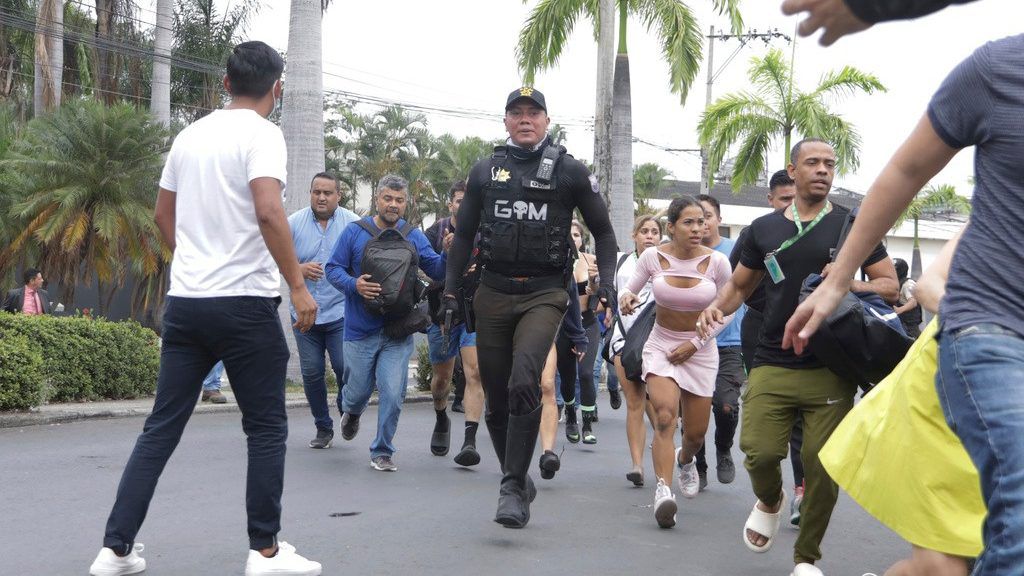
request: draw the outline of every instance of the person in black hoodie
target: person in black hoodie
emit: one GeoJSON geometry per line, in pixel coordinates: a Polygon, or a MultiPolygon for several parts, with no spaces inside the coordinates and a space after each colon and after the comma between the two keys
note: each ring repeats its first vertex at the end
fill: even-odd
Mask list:
{"type": "Polygon", "coordinates": [[[553,145],[546,133],[550,122],[543,93],[528,86],[513,91],[506,100],[504,125],[510,136],[505,145],[496,147],[492,156],[475,164],[467,181],[467,190],[457,217],[459,224],[449,253],[443,308],[458,311],[463,308],[459,295],[476,233],[480,233],[481,282],[473,300],[479,361],[487,406],[485,420],[503,473],[495,522],[514,529],[526,526],[536,490],[527,472],[535,448],[541,416],[540,381],[543,367],[568,303],[567,285],[572,266],[573,248],[570,237],[573,212],[578,209],[596,241],[598,267],[602,281],[592,300],[613,307],[615,300],[613,282],[617,246],[606,206],[598,190],[597,181],[582,163],[567,155],[564,147],[553,145]]]}

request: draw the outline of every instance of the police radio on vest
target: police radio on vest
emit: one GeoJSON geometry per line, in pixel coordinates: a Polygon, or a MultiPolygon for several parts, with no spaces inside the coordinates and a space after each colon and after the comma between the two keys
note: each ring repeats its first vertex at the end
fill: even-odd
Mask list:
{"type": "Polygon", "coordinates": [[[514,215],[516,220],[524,220],[547,221],[547,203],[542,204],[539,209],[531,202],[521,201],[517,201],[511,204],[509,200],[499,199],[494,202],[494,213],[495,217],[505,219],[511,219],[514,215]]]}

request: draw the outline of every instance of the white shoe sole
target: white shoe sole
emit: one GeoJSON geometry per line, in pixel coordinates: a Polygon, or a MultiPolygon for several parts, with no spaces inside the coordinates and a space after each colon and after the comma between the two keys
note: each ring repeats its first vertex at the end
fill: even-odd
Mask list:
{"type": "Polygon", "coordinates": [[[112,568],[98,567],[90,567],[89,576],[126,576],[140,573],[146,570],[146,563],[143,558],[139,563],[131,567],[112,568]]]}

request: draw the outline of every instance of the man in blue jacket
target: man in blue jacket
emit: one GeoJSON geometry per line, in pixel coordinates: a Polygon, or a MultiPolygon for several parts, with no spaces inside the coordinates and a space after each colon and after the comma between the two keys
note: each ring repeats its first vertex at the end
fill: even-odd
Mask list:
{"type": "MultiPolygon", "coordinates": [[[[366,309],[364,301],[375,298],[381,291],[381,284],[371,281],[371,275],[362,273],[362,260],[364,249],[371,236],[358,222],[352,222],[344,229],[325,268],[328,281],[345,294],[344,351],[344,380],[341,431],[343,439],[352,440],[358,432],[360,416],[366,407],[375,384],[379,393],[379,408],[377,434],[370,447],[371,466],[378,471],[397,471],[393,456],[396,450],[392,442],[397,427],[408,378],[408,366],[414,348],[412,335],[398,339],[390,338],[384,333],[384,318],[366,309]]],[[[408,200],[408,182],[399,176],[389,175],[382,178],[375,192],[376,215],[364,219],[379,230],[391,228],[401,229],[405,224],[404,216],[408,200]]],[[[414,227],[406,239],[417,248],[420,269],[433,279],[444,279],[446,260],[436,253],[421,230],[414,227]]]]}

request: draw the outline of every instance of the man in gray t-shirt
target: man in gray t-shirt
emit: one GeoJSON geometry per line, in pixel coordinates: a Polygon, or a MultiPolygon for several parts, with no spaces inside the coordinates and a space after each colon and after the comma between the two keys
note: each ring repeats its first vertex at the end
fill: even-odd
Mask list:
{"type": "Polygon", "coordinates": [[[975,186],[972,217],[955,254],[940,311],[941,326],[937,388],[945,416],[977,467],[988,512],[983,531],[985,549],[972,574],[976,576],[1016,573],[1024,563],[1024,410],[1024,266],[1019,245],[1024,224],[1024,34],[985,44],[953,71],[933,97],[926,114],[871,187],[853,229],[826,281],[798,308],[787,325],[783,344],[801,351],[819,324],[835,307],[845,293],[856,266],[886,232],[924,184],[938,173],[961,148],[975,146],[975,186]]]}

